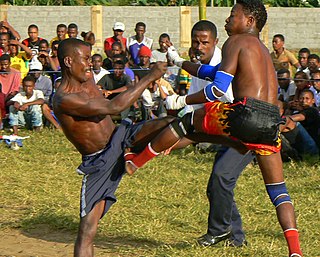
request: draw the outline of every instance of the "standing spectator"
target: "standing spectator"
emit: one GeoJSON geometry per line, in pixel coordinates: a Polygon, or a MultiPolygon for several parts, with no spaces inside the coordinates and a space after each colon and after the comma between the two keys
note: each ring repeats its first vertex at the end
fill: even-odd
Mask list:
{"type": "Polygon", "coordinates": [[[23,40],[22,43],[31,49],[32,53],[33,56],[37,54],[38,54],[40,45],[40,40],[41,42],[42,38],[38,36],[39,32],[38,26],[34,24],[30,24],[28,28],[28,35],[29,37],[23,40]]]}
{"type": "Polygon", "coordinates": [[[273,48],[275,50],[271,53],[271,57],[276,71],[277,71],[284,68],[285,69],[289,69],[291,77],[293,75],[292,66],[294,66],[299,69],[300,65],[294,54],[289,51],[284,47],[285,39],[283,35],[281,34],[275,34],[273,38],[273,48]]]}
{"type": "Polygon", "coordinates": [[[7,20],[4,20],[0,22],[0,33],[8,33],[10,35],[10,39],[14,39],[19,40],[21,39],[20,34],[11,26],[7,20]]]}
{"type": "Polygon", "coordinates": [[[146,46],[150,49],[152,49],[152,47],[153,39],[149,38],[145,36],[146,29],[146,25],[142,22],[138,22],[135,27],[135,29],[136,35],[130,37],[127,41],[127,47],[130,57],[131,66],[135,64],[138,65],[140,61],[139,57],[139,53],[140,49],[142,46],[146,46]]]}
{"type": "Polygon", "coordinates": [[[296,87],[293,81],[291,81],[290,75],[290,71],[287,69],[281,69],[277,71],[277,74],[278,84],[280,88],[278,89],[280,90],[278,99],[283,102],[289,103],[288,102],[293,100],[295,95],[296,89],[296,87]]]}
{"type": "Polygon", "coordinates": [[[93,75],[95,83],[96,83],[105,75],[109,74],[111,73],[103,68],[102,67],[102,56],[99,54],[94,54],[92,57],[93,75]]]}
{"type": "Polygon", "coordinates": [[[7,33],[1,33],[0,36],[0,56],[4,54],[10,54],[10,49],[9,45],[10,35],[7,33]]]}
{"type": "Polygon", "coordinates": [[[308,66],[310,73],[311,77],[312,75],[312,73],[316,71],[320,70],[320,57],[316,54],[310,54],[308,57],[308,66]]]}
{"type": "Polygon", "coordinates": [[[34,77],[35,81],[35,89],[42,91],[44,98],[45,103],[49,103],[50,98],[52,93],[52,81],[46,76],[42,75],[43,71],[43,67],[41,63],[41,62],[36,59],[34,59],[30,62],[29,67],[29,72],[32,77],[34,77]]]}
{"type": "Polygon", "coordinates": [[[120,54],[124,56],[125,56],[125,52],[122,49],[121,43],[118,41],[117,41],[113,43],[111,47],[111,51],[107,57],[103,60],[103,69],[104,67],[107,71],[108,70],[112,69],[113,63],[113,56],[116,55],[120,54]]]}
{"type": "Polygon", "coordinates": [[[320,70],[318,70],[312,73],[312,75],[311,79],[313,80],[311,82],[312,86],[310,88],[314,95],[315,103],[316,107],[320,110],[320,70]]]}
{"type": "Polygon", "coordinates": [[[78,33],[79,33],[77,24],[73,23],[70,23],[68,26],[67,31],[68,37],[71,38],[76,38],[78,37],[78,33]]]}
{"type": "Polygon", "coordinates": [[[11,67],[10,56],[6,54],[5,54],[0,57],[0,76],[1,92],[5,95],[6,99],[7,102],[9,100],[20,91],[21,79],[20,72],[17,70],[11,67]]]}
{"type": "Polygon", "coordinates": [[[27,126],[32,128],[36,131],[39,131],[42,125],[42,115],[41,106],[44,102],[43,93],[39,90],[35,90],[35,79],[31,76],[26,76],[23,80],[23,91],[14,96],[11,100],[14,104],[10,106],[9,117],[9,121],[10,125],[13,129],[13,133],[18,136],[18,125],[23,126],[27,125],[27,126]]]}
{"type": "Polygon", "coordinates": [[[115,22],[114,26],[113,27],[113,31],[114,35],[111,37],[105,39],[104,44],[104,51],[107,56],[107,57],[112,58],[112,47],[115,42],[119,42],[121,51],[125,54],[126,52],[127,39],[124,37],[123,38],[123,34],[125,30],[125,25],[121,22],[115,22]]]}
{"type": "Polygon", "coordinates": [[[50,42],[50,46],[52,49],[52,43],[55,41],[61,42],[63,40],[70,37],[68,36],[67,31],[67,26],[64,24],[58,24],[56,30],[56,32],[57,36],[51,39],[50,42]]]}
{"type": "Polygon", "coordinates": [[[297,71],[302,71],[306,73],[309,79],[310,77],[310,72],[308,66],[308,58],[310,54],[310,50],[307,48],[301,48],[298,53],[298,59],[300,66],[301,67],[297,68],[297,71]]]}

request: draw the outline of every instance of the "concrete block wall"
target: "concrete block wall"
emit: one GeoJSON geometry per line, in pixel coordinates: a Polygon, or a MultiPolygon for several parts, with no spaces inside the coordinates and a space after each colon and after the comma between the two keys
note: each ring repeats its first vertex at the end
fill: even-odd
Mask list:
{"type": "MultiPolygon", "coordinates": [[[[146,35],[154,39],[154,48],[158,48],[158,38],[161,33],[168,33],[171,37],[174,44],[178,47],[180,46],[180,7],[158,7],[104,6],[102,15],[103,31],[102,33],[103,39],[112,35],[112,26],[115,21],[122,21],[126,26],[125,37],[134,35],[134,30],[135,24],[139,21],[145,22],[147,26],[147,31],[146,35]]],[[[49,40],[55,36],[56,25],[60,23],[68,24],[72,22],[78,24],[80,32],[92,30],[91,25],[91,6],[73,6],[69,7],[63,6],[9,6],[7,14],[8,21],[12,24],[21,35],[22,38],[27,38],[27,26],[33,23],[38,24],[40,31],[40,36],[49,40]]],[[[272,38],[274,34],[280,33],[284,35],[286,39],[286,47],[289,49],[301,49],[303,46],[320,51],[320,32],[317,20],[320,15],[320,8],[272,8],[268,8],[268,22],[266,26],[266,31],[268,46],[271,51],[272,47],[272,38]]],[[[227,36],[224,30],[225,19],[229,16],[230,8],[226,7],[207,7],[207,19],[212,21],[217,25],[220,42],[219,47],[226,40],[227,36]]],[[[191,7],[191,20],[192,26],[198,19],[198,7],[191,7]]]]}

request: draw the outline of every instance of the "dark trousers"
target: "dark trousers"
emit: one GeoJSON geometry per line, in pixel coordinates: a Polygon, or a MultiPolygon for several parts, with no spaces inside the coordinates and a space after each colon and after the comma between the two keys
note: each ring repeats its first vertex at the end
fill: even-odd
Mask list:
{"type": "Polygon", "coordinates": [[[242,229],[242,224],[241,217],[234,201],[234,194],[233,190],[236,186],[236,182],[243,169],[253,160],[254,156],[251,152],[242,155],[232,148],[223,147],[217,152],[211,175],[208,183],[207,192],[208,200],[209,198],[210,207],[208,219],[208,229],[207,233],[213,236],[221,235],[230,230],[232,231],[231,239],[241,243],[246,238],[242,229]]]}

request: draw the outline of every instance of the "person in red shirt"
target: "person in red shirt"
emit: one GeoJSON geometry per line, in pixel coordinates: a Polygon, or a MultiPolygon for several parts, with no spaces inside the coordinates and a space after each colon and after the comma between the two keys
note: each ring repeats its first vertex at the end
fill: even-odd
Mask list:
{"type": "Polygon", "coordinates": [[[34,55],[38,54],[40,45],[40,41],[44,38],[42,38],[38,36],[39,32],[38,26],[34,24],[30,24],[28,28],[28,35],[29,37],[23,40],[22,43],[23,44],[30,48],[32,50],[33,54],[34,55]]]}
{"type": "Polygon", "coordinates": [[[123,34],[125,30],[125,25],[121,22],[115,22],[114,26],[113,27],[114,36],[112,37],[106,38],[104,42],[104,50],[107,56],[110,58],[112,57],[112,44],[115,42],[120,42],[121,44],[122,50],[125,54],[126,50],[126,44],[127,40],[124,36],[123,38],[123,34]]]}

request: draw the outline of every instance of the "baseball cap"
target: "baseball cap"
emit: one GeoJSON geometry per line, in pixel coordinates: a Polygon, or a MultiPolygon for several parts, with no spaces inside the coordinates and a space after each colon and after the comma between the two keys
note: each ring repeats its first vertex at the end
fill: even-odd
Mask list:
{"type": "Polygon", "coordinates": [[[152,56],[152,52],[151,51],[148,47],[143,45],[140,49],[139,54],[139,56],[146,56],[150,57],[152,56]]]}
{"type": "Polygon", "coordinates": [[[37,70],[41,71],[43,70],[43,66],[42,66],[41,62],[37,61],[34,61],[34,60],[30,62],[29,65],[29,70],[37,70]]]}
{"type": "Polygon", "coordinates": [[[113,25],[113,30],[118,30],[125,31],[125,25],[121,22],[115,22],[114,27],[113,25]]]}

